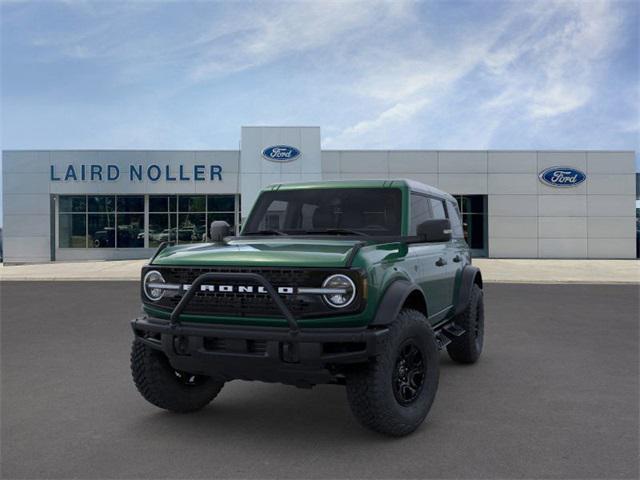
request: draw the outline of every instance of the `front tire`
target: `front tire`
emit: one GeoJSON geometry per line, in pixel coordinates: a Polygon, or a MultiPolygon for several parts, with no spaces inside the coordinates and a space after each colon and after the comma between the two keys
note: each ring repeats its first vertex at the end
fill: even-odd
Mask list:
{"type": "Polygon", "coordinates": [[[465,310],[455,320],[455,324],[464,329],[465,333],[459,337],[453,339],[451,343],[447,346],[448,353],[451,359],[459,363],[470,364],[476,363],[482,352],[484,340],[484,314],[483,291],[478,285],[474,283],[471,292],[469,302],[465,310]]]}
{"type": "Polygon", "coordinates": [[[205,376],[191,374],[184,372],[176,371],[170,364],[167,358],[163,353],[140,342],[134,340],[131,355],[131,369],[134,382],[138,390],[146,400],[157,407],[178,413],[185,413],[197,411],[209,404],[218,394],[224,385],[224,381],[205,376]]]}
{"type": "Polygon", "coordinates": [[[438,347],[432,330],[423,314],[413,309],[403,309],[391,326],[381,354],[369,364],[358,368],[346,376],[347,394],[350,406],[354,415],[362,425],[377,432],[393,436],[402,436],[410,434],[422,424],[432,405],[438,387],[439,375],[438,347]]]}

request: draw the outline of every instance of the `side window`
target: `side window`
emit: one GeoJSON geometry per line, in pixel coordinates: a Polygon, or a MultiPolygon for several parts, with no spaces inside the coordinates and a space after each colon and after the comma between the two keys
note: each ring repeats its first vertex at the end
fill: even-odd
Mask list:
{"type": "Polygon", "coordinates": [[[410,212],[411,218],[409,235],[412,236],[417,234],[417,226],[424,221],[434,218],[432,212],[429,198],[422,195],[415,194],[411,194],[411,210],[410,212]]]}
{"type": "Polygon", "coordinates": [[[448,201],[447,206],[451,223],[452,229],[452,238],[464,238],[464,233],[459,211],[457,204],[453,202],[448,201]]]}
{"type": "Polygon", "coordinates": [[[444,204],[442,200],[434,198],[430,198],[429,201],[430,201],[434,219],[446,219],[447,217],[444,204]]]}

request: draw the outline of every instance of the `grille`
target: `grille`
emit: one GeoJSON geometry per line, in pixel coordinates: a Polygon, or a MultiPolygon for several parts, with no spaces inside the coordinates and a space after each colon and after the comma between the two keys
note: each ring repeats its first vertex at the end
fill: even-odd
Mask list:
{"type": "MultiPolygon", "coordinates": [[[[183,313],[207,316],[233,316],[246,317],[255,316],[281,318],[281,313],[268,295],[257,293],[237,293],[198,291],[185,309],[183,313]]],[[[241,272],[262,274],[275,288],[282,287],[320,287],[329,274],[337,273],[336,270],[310,269],[252,269],[230,268],[183,268],[172,267],[156,269],[161,272],[167,283],[190,284],[199,276],[207,272],[226,273],[236,273],[241,272]]],[[[296,318],[302,318],[323,315],[330,315],[351,313],[360,307],[359,297],[348,307],[337,312],[326,305],[320,295],[280,295],[281,298],[296,318]]],[[[171,312],[183,296],[183,292],[167,292],[160,301],[151,304],[171,312]]],[[[215,284],[234,285],[259,285],[249,280],[230,279],[210,282],[215,284]]],[[[357,279],[352,271],[345,271],[341,273],[349,274],[358,285],[357,279]]],[[[149,301],[143,296],[144,301],[149,301]]]]}

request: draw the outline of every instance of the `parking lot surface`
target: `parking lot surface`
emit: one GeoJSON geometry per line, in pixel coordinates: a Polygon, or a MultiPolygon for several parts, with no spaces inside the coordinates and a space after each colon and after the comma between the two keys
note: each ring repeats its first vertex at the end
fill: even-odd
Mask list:
{"type": "Polygon", "coordinates": [[[286,386],[234,381],[226,385],[219,397],[203,411],[187,415],[168,414],[146,403],[135,390],[129,371],[130,330],[127,321],[139,313],[138,285],[133,282],[5,282],[0,284],[1,344],[1,454],[3,478],[503,478],[638,478],[639,378],[638,312],[639,296],[637,285],[526,285],[492,284],[486,285],[486,347],[479,364],[459,367],[442,354],[440,389],[427,421],[414,435],[400,439],[385,438],[362,429],[351,416],[343,387],[323,385],[307,391],[286,386]]]}

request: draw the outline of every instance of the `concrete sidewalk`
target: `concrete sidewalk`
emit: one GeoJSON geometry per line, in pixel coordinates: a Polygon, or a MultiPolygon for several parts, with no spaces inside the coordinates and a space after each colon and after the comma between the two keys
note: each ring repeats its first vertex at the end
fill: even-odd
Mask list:
{"type": "MultiPolygon", "coordinates": [[[[494,283],[588,283],[627,284],[640,284],[640,260],[558,260],[546,259],[542,260],[514,259],[475,259],[473,263],[481,269],[485,282],[494,283]]],[[[28,265],[0,266],[0,281],[137,281],[140,277],[140,270],[147,260],[125,261],[75,262],[28,265]]]]}

